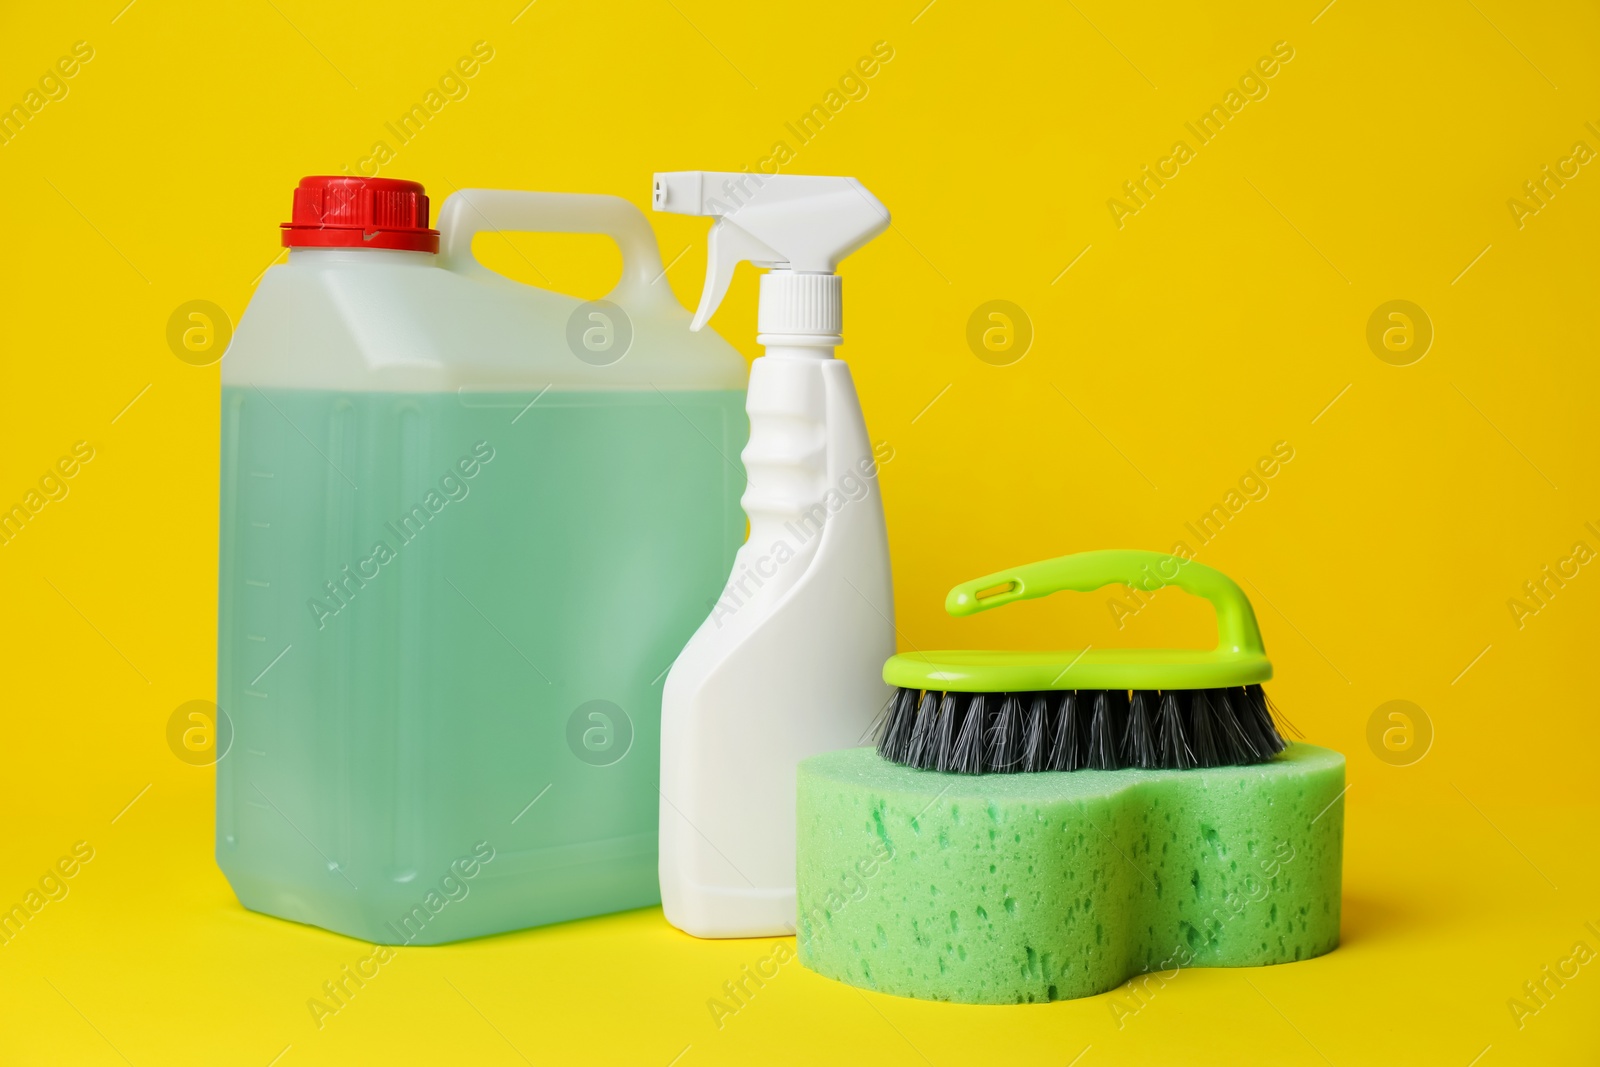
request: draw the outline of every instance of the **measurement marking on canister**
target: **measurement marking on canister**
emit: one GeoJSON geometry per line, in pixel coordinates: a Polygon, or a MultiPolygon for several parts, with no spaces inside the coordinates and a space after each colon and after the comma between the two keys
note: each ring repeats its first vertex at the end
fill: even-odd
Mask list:
{"type": "Polygon", "coordinates": [[[271,479],[275,477],[275,473],[269,472],[253,471],[249,473],[251,477],[271,479]]]}
{"type": "Polygon", "coordinates": [[[268,811],[272,810],[269,806],[258,801],[249,800],[245,801],[246,805],[268,811]]]}
{"type": "Polygon", "coordinates": [[[254,756],[259,756],[264,757],[268,754],[263,750],[253,749],[247,749],[247,754],[254,756]]]}
{"type": "Polygon", "coordinates": [[[262,529],[268,529],[272,526],[270,523],[251,520],[251,527],[262,529]]]}
{"type": "Polygon", "coordinates": [[[246,578],[245,581],[246,585],[254,587],[265,588],[270,588],[270,584],[271,583],[259,580],[246,578]]]}
{"type": "Polygon", "coordinates": [[[269,696],[267,693],[251,689],[243,689],[244,695],[265,699],[269,696]]]}
{"type": "Polygon", "coordinates": [[[251,634],[246,636],[247,640],[264,643],[268,639],[263,635],[257,635],[251,634]]]}

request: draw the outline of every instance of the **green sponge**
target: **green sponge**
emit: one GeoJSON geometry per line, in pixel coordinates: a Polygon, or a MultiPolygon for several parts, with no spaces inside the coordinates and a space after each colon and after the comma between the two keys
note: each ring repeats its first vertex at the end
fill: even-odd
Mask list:
{"type": "Polygon", "coordinates": [[[1334,949],[1339,932],[1345,758],[1327,749],[1297,743],[1266,764],[1202,769],[1050,772],[953,776],[889,763],[867,747],[823,754],[801,763],[798,776],[798,949],[806,968],[855,985],[897,995],[970,1003],[1018,1003],[1082,997],[1110,990],[1136,974],[1195,966],[1252,966],[1306,959],[1334,949]]]}

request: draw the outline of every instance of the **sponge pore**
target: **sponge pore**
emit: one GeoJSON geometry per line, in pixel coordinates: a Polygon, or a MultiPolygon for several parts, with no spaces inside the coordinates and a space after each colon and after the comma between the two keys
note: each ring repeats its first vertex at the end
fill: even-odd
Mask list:
{"type": "Polygon", "coordinates": [[[898,995],[968,1003],[1041,1002],[1100,994],[1141,973],[1146,984],[1166,982],[1187,966],[1252,966],[1305,960],[1338,945],[1345,758],[1330,750],[1297,743],[1266,764],[1208,769],[1047,772],[1028,774],[950,775],[889,764],[868,748],[826,753],[801,763],[798,778],[798,949],[803,966],[856,986],[898,995]]]}

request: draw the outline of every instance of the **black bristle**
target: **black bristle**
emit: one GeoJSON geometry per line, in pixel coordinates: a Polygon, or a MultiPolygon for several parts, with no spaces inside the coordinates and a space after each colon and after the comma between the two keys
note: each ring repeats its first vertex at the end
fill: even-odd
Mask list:
{"type": "Polygon", "coordinates": [[[1022,756],[1022,728],[1023,712],[1020,700],[1015,694],[1005,696],[1000,700],[999,708],[992,721],[986,724],[984,772],[1010,772],[1017,769],[1022,756]]]}
{"type": "Polygon", "coordinates": [[[1218,689],[1153,691],[1098,690],[1003,693],[966,693],[897,689],[872,727],[880,757],[919,769],[968,774],[1133,768],[1170,769],[1254,764],[1269,760],[1288,746],[1278,724],[1283,721],[1259,684],[1218,689]]]}
{"type": "Polygon", "coordinates": [[[1254,711],[1250,707],[1244,687],[1231,687],[1212,691],[1215,699],[1226,706],[1244,739],[1244,755],[1237,761],[1241,763],[1261,762],[1271,757],[1273,751],[1266,738],[1261,735],[1254,711]]]}
{"type": "Polygon", "coordinates": [[[898,762],[904,762],[915,721],[919,690],[899,689],[890,699],[886,712],[887,718],[880,728],[878,751],[883,758],[898,762]]]}
{"type": "Polygon", "coordinates": [[[1092,693],[1076,691],[1062,702],[1062,715],[1068,719],[1066,730],[1066,747],[1067,769],[1072,770],[1084,769],[1087,765],[1087,757],[1090,722],[1093,712],[1092,693]]]}
{"type": "Polygon", "coordinates": [[[1076,693],[1069,691],[1063,693],[1058,704],[1047,765],[1049,771],[1069,771],[1078,769],[1077,751],[1079,742],[1076,724],[1076,693]]]}
{"type": "Polygon", "coordinates": [[[1123,740],[1123,763],[1127,766],[1143,768],[1154,768],[1159,766],[1151,703],[1155,695],[1145,691],[1134,691],[1131,696],[1127,725],[1123,740]]]}
{"type": "Polygon", "coordinates": [[[1119,690],[1100,690],[1093,693],[1091,699],[1092,713],[1089,724],[1087,752],[1084,765],[1092,769],[1115,770],[1123,766],[1120,756],[1119,747],[1127,716],[1128,692],[1119,690]]]}
{"type": "Polygon", "coordinates": [[[1287,742],[1280,729],[1270,704],[1260,686],[1250,686],[1243,689],[1241,702],[1244,712],[1252,721],[1258,734],[1265,743],[1263,750],[1270,755],[1281,751],[1287,746],[1287,742]]]}
{"type": "Polygon", "coordinates": [[[1189,715],[1187,724],[1191,747],[1198,765],[1202,767],[1211,767],[1220,765],[1220,758],[1216,745],[1215,724],[1207,690],[1194,690],[1189,692],[1189,715]]]}
{"type": "Polygon", "coordinates": [[[1217,711],[1217,718],[1222,727],[1222,735],[1228,739],[1228,764],[1247,764],[1259,762],[1269,754],[1255,734],[1253,720],[1242,700],[1242,690],[1230,689],[1216,689],[1211,691],[1212,704],[1217,711]]]}
{"type": "Polygon", "coordinates": [[[1023,720],[1020,766],[1016,769],[1025,772],[1035,772],[1046,768],[1048,760],[1048,700],[1041,694],[1033,694],[1023,720]]]}
{"type": "Polygon", "coordinates": [[[961,715],[958,709],[958,700],[956,694],[946,692],[940,701],[933,736],[934,751],[931,760],[926,760],[924,765],[943,772],[951,772],[954,766],[954,744],[959,732],[961,715]]]}
{"type": "Polygon", "coordinates": [[[1245,686],[1246,699],[1249,706],[1254,712],[1259,730],[1268,739],[1271,752],[1280,752],[1287,747],[1287,743],[1277,725],[1276,718],[1271,702],[1260,685],[1245,686]]]}
{"type": "Polygon", "coordinates": [[[1122,743],[1126,733],[1128,720],[1130,713],[1130,692],[1126,690],[1111,690],[1107,692],[1108,712],[1108,721],[1111,732],[1112,751],[1119,767],[1128,765],[1122,758],[1122,743]]]}
{"type": "Polygon", "coordinates": [[[930,767],[929,754],[935,751],[932,740],[938,716],[939,694],[929,691],[924,694],[918,705],[913,729],[902,762],[909,766],[920,768],[930,767]]]}
{"type": "Polygon", "coordinates": [[[1196,766],[1195,757],[1187,742],[1180,701],[1175,691],[1167,691],[1162,694],[1157,711],[1157,743],[1160,767],[1176,769],[1190,769],[1196,766]]]}
{"type": "Polygon", "coordinates": [[[887,758],[888,753],[894,752],[886,743],[890,730],[894,723],[894,712],[897,704],[901,697],[902,690],[896,689],[891,692],[884,705],[863,736],[875,739],[874,743],[879,755],[887,758]]]}
{"type": "Polygon", "coordinates": [[[941,768],[955,773],[974,774],[983,773],[985,760],[984,728],[986,716],[986,698],[981,694],[973,694],[965,702],[965,710],[947,768],[941,768]]]}

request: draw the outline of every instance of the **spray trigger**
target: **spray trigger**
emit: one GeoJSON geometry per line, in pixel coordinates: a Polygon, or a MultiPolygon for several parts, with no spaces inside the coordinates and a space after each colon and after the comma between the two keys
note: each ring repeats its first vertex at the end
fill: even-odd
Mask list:
{"type": "Polygon", "coordinates": [[[691,330],[698,331],[705,326],[726,294],[738,263],[748,261],[773,267],[782,265],[782,257],[724,216],[714,224],[709,234],[707,276],[700,303],[691,324],[691,330]]]}
{"type": "Polygon", "coordinates": [[[699,331],[713,315],[728,290],[737,264],[743,260],[768,270],[810,274],[834,274],[840,260],[887,228],[891,219],[886,208],[854,178],[801,175],[758,175],[742,172],[685,171],[656,173],[653,186],[653,207],[659,211],[717,218],[709,234],[706,284],[690,329],[699,331]]]}

